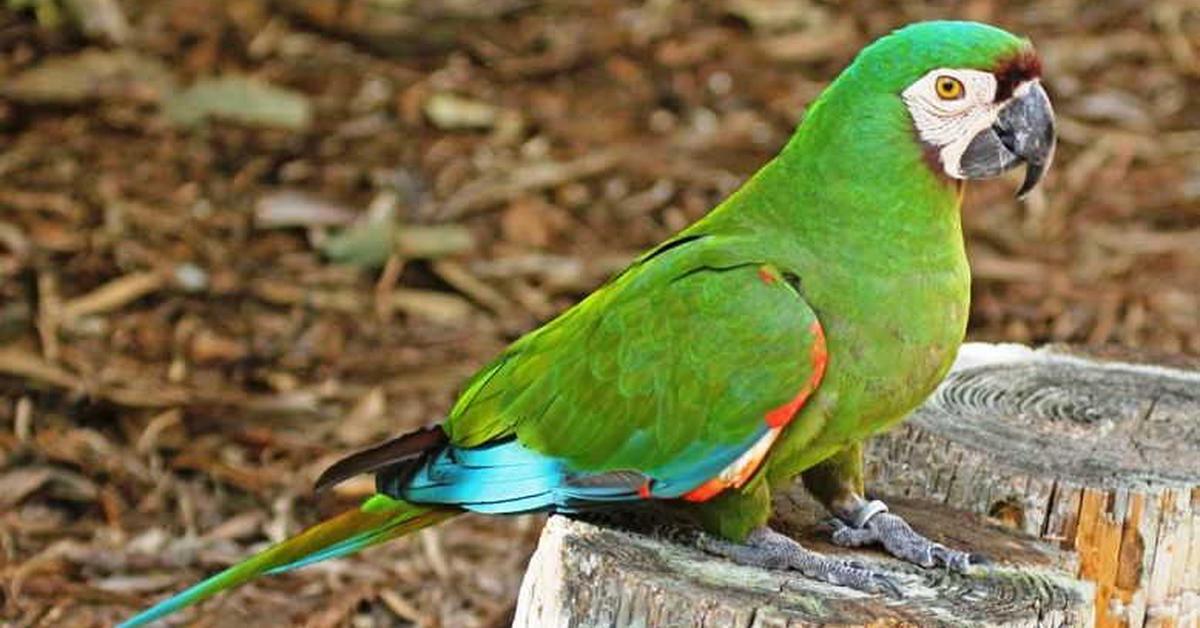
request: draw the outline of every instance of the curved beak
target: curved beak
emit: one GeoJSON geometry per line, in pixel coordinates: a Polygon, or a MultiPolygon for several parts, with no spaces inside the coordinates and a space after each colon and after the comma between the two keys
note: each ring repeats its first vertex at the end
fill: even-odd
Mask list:
{"type": "Polygon", "coordinates": [[[995,123],[974,137],[961,157],[960,170],[966,178],[987,178],[997,176],[1023,163],[1027,164],[1025,178],[1017,194],[1018,198],[1024,197],[1041,179],[1052,161],[1055,147],[1054,114],[1048,97],[1039,82],[1032,82],[1025,93],[1010,101],[1000,112],[995,123]]]}

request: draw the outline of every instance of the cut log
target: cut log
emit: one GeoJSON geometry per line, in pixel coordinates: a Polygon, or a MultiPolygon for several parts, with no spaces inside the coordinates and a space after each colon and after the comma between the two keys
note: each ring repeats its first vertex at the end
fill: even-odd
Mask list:
{"type": "Polygon", "coordinates": [[[1096,584],[1094,617],[1097,626],[1200,626],[1200,372],[1080,357],[1052,347],[1035,351],[1018,345],[965,345],[949,377],[927,403],[897,429],[872,441],[867,451],[868,486],[887,501],[890,496],[909,496],[984,515],[1078,553],[1077,575],[1096,584]]]}
{"type": "Polygon", "coordinates": [[[815,551],[847,557],[893,575],[906,592],[904,599],[868,594],[811,580],[799,575],[740,566],[697,550],[691,544],[669,541],[660,537],[557,516],[550,518],[522,583],[514,627],[725,627],[796,626],[961,626],[966,625],[1051,627],[1087,625],[1091,619],[1092,586],[1069,575],[1076,569],[1071,556],[1026,535],[981,523],[982,518],[900,499],[892,508],[940,541],[986,552],[1000,559],[995,566],[975,568],[968,576],[937,569],[924,570],[870,550],[845,550],[828,544],[829,531],[817,522],[825,516],[811,502],[788,502],[775,525],[815,551]]]}
{"type": "Polygon", "coordinates": [[[840,554],[899,576],[910,595],[900,600],[833,587],[777,572],[741,567],[675,542],[627,530],[557,517],[550,519],[523,583],[517,614],[517,626],[762,626],[773,625],[1200,626],[1200,369],[1188,364],[1169,368],[1078,355],[1064,348],[1031,349],[1012,345],[965,345],[948,379],[923,407],[897,429],[872,441],[868,449],[868,489],[936,541],[994,557],[998,566],[965,576],[917,569],[869,549],[850,551],[828,545],[828,531],[815,524],[823,514],[798,488],[778,494],[776,526],[817,551],[840,554]]]}

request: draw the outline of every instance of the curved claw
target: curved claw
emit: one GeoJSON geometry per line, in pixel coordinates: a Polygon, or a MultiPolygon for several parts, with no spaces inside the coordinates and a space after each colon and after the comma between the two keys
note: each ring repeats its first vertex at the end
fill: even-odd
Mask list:
{"type": "Polygon", "coordinates": [[[832,542],[840,546],[859,547],[872,543],[879,543],[893,556],[926,568],[941,566],[960,573],[965,573],[974,565],[984,564],[987,560],[982,556],[951,549],[939,543],[934,542],[914,531],[903,518],[888,512],[879,512],[867,520],[863,527],[852,527],[839,519],[833,522],[832,542]]]}
{"type": "Polygon", "coordinates": [[[971,567],[970,556],[968,553],[947,548],[943,545],[934,543],[928,548],[928,556],[932,564],[927,566],[933,566],[937,564],[941,564],[954,571],[964,573],[971,567]]]}
{"type": "Polygon", "coordinates": [[[844,547],[859,547],[876,542],[878,539],[876,532],[868,527],[856,528],[849,525],[838,518],[834,517],[828,523],[833,529],[831,536],[832,542],[836,545],[844,547]]]}
{"type": "Polygon", "coordinates": [[[799,571],[810,578],[867,592],[882,593],[897,599],[903,598],[903,592],[896,580],[890,576],[871,569],[859,563],[823,556],[809,551],[807,556],[800,556],[789,566],[799,571]]]}
{"type": "Polygon", "coordinates": [[[875,583],[880,586],[880,591],[895,599],[904,599],[903,591],[895,579],[885,574],[877,573],[873,573],[875,583]]]}
{"type": "Polygon", "coordinates": [[[736,563],[771,569],[788,569],[797,571],[809,578],[870,593],[882,593],[895,598],[903,598],[903,593],[899,584],[891,576],[868,568],[857,562],[828,557],[807,549],[792,539],[767,528],[761,528],[751,533],[743,545],[707,536],[701,536],[698,543],[702,550],[731,559],[736,563]]]}
{"type": "Polygon", "coordinates": [[[973,566],[978,566],[987,567],[992,565],[993,563],[992,559],[983,554],[973,552],[969,554],[969,564],[973,566]]]}

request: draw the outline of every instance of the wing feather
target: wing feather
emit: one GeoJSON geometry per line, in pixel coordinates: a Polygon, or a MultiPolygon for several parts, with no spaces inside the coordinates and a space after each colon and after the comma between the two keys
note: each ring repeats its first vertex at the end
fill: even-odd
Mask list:
{"type": "Polygon", "coordinates": [[[751,448],[766,431],[765,414],[793,400],[800,390],[813,384],[814,368],[810,357],[819,327],[815,313],[791,284],[780,279],[778,270],[719,237],[705,237],[657,250],[558,319],[519,340],[469,384],[444,426],[454,447],[469,448],[514,437],[518,446],[560,463],[563,474],[637,472],[681,493],[711,478],[751,448]]]}

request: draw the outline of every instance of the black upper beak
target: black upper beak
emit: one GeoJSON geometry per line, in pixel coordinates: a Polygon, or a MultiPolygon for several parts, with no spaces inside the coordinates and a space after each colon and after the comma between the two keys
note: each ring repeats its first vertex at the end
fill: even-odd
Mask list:
{"type": "Polygon", "coordinates": [[[1014,168],[1022,162],[1026,163],[1026,176],[1016,196],[1023,197],[1040,181],[1052,161],[1055,145],[1054,115],[1048,96],[1040,84],[1035,82],[1026,93],[1007,104],[1001,111],[995,123],[989,128],[979,133],[968,146],[961,159],[960,170],[966,178],[984,178],[996,176],[1014,168]]]}

